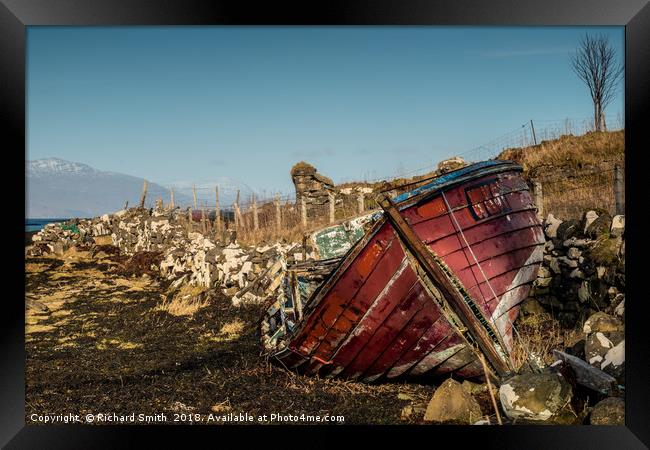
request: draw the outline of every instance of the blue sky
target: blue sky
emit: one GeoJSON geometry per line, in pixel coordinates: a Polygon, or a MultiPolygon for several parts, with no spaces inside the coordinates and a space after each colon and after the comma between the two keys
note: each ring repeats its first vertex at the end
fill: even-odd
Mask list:
{"type": "MultiPolygon", "coordinates": [[[[570,69],[569,56],[584,33],[605,33],[623,58],[624,27],[130,27],[29,27],[27,52],[28,159],[55,157],[86,163],[99,169],[134,174],[165,185],[187,182],[208,183],[226,176],[264,192],[293,190],[288,171],[296,161],[307,160],[336,181],[389,176],[428,165],[488,142],[532,119],[540,121],[590,117],[593,106],[586,88],[570,69]]],[[[605,112],[609,120],[622,117],[624,109],[622,82],[617,97],[605,112]]]]}

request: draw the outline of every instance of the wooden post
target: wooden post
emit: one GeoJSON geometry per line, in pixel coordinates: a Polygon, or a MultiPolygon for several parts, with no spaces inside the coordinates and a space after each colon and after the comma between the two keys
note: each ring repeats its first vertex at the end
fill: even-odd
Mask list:
{"type": "Polygon", "coordinates": [[[335,193],[330,191],[329,193],[328,191],[329,201],[329,223],[333,223],[335,220],[335,193]]]}
{"type": "Polygon", "coordinates": [[[204,235],[208,232],[207,228],[206,213],[205,202],[203,202],[203,204],[201,212],[201,223],[202,231],[204,235]]]}
{"type": "Polygon", "coordinates": [[[537,213],[538,217],[543,218],[544,209],[543,206],[543,193],[542,184],[536,181],[534,184],[534,198],[535,204],[537,208],[537,213]]]}
{"type": "Polygon", "coordinates": [[[142,193],[139,206],[141,207],[139,208],[144,208],[145,201],[146,195],[147,194],[148,184],[147,180],[144,180],[142,193]]]}
{"type": "Polygon", "coordinates": [[[301,195],[300,201],[301,203],[301,212],[302,226],[305,230],[307,227],[307,210],[305,197],[301,195]]]}
{"type": "Polygon", "coordinates": [[[256,232],[258,229],[259,222],[258,221],[258,213],[255,194],[254,193],[252,198],[253,216],[253,227],[256,232]]]}
{"type": "Polygon", "coordinates": [[[124,208],[122,209],[127,210],[128,208],[128,202],[129,204],[128,199],[125,203],[124,208]]]}
{"type": "Polygon", "coordinates": [[[174,199],[174,192],[173,188],[174,187],[170,188],[171,196],[170,204],[170,208],[173,210],[175,208],[174,199]]]}
{"type": "Polygon", "coordinates": [[[625,214],[624,191],[624,183],[623,172],[617,163],[614,167],[614,188],[615,208],[615,212],[617,215],[621,215],[625,214]]]}
{"type": "Polygon", "coordinates": [[[238,232],[241,225],[239,207],[240,190],[237,190],[236,200],[233,206],[234,213],[235,229],[238,232]]]}
{"type": "Polygon", "coordinates": [[[364,193],[361,191],[359,191],[357,195],[358,207],[358,213],[361,214],[364,212],[365,208],[364,193]]]}
{"type": "Polygon", "coordinates": [[[534,144],[535,145],[537,145],[537,141],[534,127],[532,119],[531,118],[530,123],[531,128],[534,144]]]}
{"type": "Polygon", "coordinates": [[[218,186],[215,187],[216,199],[216,215],[215,219],[216,227],[216,232],[219,236],[221,233],[221,218],[219,200],[219,190],[218,186]]]}
{"type": "Polygon", "coordinates": [[[196,187],[194,183],[193,188],[193,193],[194,209],[197,209],[198,207],[197,198],[196,187]]]}
{"type": "Polygon", "coordinates": [[[187,230],[188,236],[192,229],[192,209],[193,208],[189,207],[187,209],[187,215],[188,221],[187,226],[187,230]]]}
{"type": "Polygon", "coordinates": [[[275,211],[276,227],[276,231],[279,233],[281,229],[281,216],[280,201],[280,197],[278,193],[276,193],[274,202],[275,204],[275,211]]]}

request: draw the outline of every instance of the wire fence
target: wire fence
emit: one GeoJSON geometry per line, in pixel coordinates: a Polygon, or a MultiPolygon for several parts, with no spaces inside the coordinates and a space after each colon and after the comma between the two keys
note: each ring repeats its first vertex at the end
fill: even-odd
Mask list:
{"type": "MultiPolygon", "coordinates": [[[[333,189],[325,202],[306,199],[305,205],[294,193],[269,195],[250,193],[242,196],[238,190],[235,201],[230,204],[218,203],[216,188],[202,186],[194,188],[194,202],[174,203],[173,207],[189,212],[194,222],[200,222],[200,231],[220,233],[230,229],[236,229],[240,240],[296,239],[313,229],[345,220],[378,207],[373,196],[356,190],[347,195],[333,189]],[[213,201],[205,200],[209,195],[208,191],[214,192],[213,201]],[[220,218],[217,224],[217,210],[220,218]]],[[[608,160],[600,160],[596,166],[557,172],[553,176],[540,177],[530,176],[531,189],[536,182],[543,193],[542,199],[537,199],[540,210],[565,218],[578,217],[586,207],[598,208],[614,214],[622,210],[624,187],[623,183],[624,163],[622,156],[608,160]]],[[[528,147],[559,138],[564,135],[582,135],[594,130],[593,118],[554,120],[531,120],[485,143],[457,155],[469,162],[493,159],[506,149],[528,147]]],[[[404,171],[395,176],[379,178],[352,183],[358,185],[381,183],[382,188],[373,187],[374,191],[400,193],[426,182],[437,175],[437,163],[404,171]]],[[[608,124],[608,131],[623,129],[623,120],[619,118],[608,124]]]]}
{"type": "Polygon", "coordinates": [[[597,167],[581,169],[572,173],[562,172],[549,176],[530,179],[536,198],[536,203],[542,215],[549,213],[564,220],[572,218],[580,218],[585,211],[590,209],[604,211],[611,215],[624,214],[625,204],[624,159],[599,162],[597,167]]]}

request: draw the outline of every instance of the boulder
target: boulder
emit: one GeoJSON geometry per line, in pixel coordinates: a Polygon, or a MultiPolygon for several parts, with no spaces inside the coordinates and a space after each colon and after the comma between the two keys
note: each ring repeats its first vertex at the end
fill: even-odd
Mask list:
{"type": "MultiPolygon", "coordinates": [[[[614,310],[614,314],[618,317],[619,317],[623,319],[625,318],[625,300],[623,295],[622,299],[615,308],[614,310]]],[[[616,302],[616,299],[613,301],[616,302]]],[[[621,295],[623,294],[618,294],[621,295]]]]}
{"type": "Polygon", "coordinates": [[[586,227],[585,234],[592,239],[596,239],[600,238],[604,236],[608,236],[611,228],[612,222],[611,217],[607,214],[601,214],[589,225],[586,227]]]}
{"type": "Polygon", "coordinates": [[[482,413],[478,402],[463,388],[459,382],[449,378],[442,383],[436,390],[426,409],[424,420],[443,423],[471,424],[483,417],[482,413]]]}
{"type": "Polygon", "coordinates": [[[583,233],[585,233],[586,235],[587,230],[592,223],[599,217],[598,213],[596,211],[590,210],[591,211],[586,211],[583,215],[582,223],[583,233]]]}
{"type": "Polygon", "coordinates": [[[608,333],[596,332],[588,335],[585,341],[585,360],[593,366],[605,371],[602,366],[605,359],[606,354],[613,348],[624,341],[624,333],[620,332],[612,332],[608,333]]]}
{"type": "Polygon", "coordinates": [[[592,278],[582,282],[577,292],[578,300],[582,303],[588,303],[599,308],[605,308],[607,305],[607,288],[605,283],[598,278],[592,278]]]}
{"type": "Polygon", "coordinates": [[[565,241],[580,234],[581,230],[579,221],[572,219],[563,222],[558,226],[557,231],[557,238],[562,241],[565,241]]]}
{"type": "Polygon", "coordinates": [[[565,256],[562,256],[557,258],[558,262],[559,262],[563,265],[570,268],[577,268],[578,266],[578,262],[569,258],[565,256]]]}
{"type": "Polygon", "coordinates": [[[591,241],[587,239],[581,239],[577,238],[574,236],[563,241],[562,245],[566,248],[575,247],[579,249],[583,249],[588,247],[590,245],[591,241]]]}
{"type": "Polygon", "coordinates": [[[522,304],[520,311],[521,314],[525,316],[532,315],[545,314],[546,312],[545,310],[537,300],[533,298],[527,298],[522,304]]]}
{"type": "Polygon", "coordinates": [[[625,425],[625,402],[620,398],[614,397],[610,397],[601,401],[595,405],[590,415],[589,419],[590,425],[625,425]]]}
{"type": "Polygon", "coordinates": [[[586,335],[585,346],[585,360],[591,365],[619,379],[623,379],[625,368],[625,343],[624,326],[622,322],[617,318],[602,312],[599,312],[589,317],[585,323],[583,329],[586,335]]]}
{"type": "Polygon", "coordinates": [[[562,224],[562,220],[560,220],[554,217],[553,214],[549,214],[545,221],[545,233],[548,238],[557,238],[557,233],[558,227],[562,224]]]}
{"type": "Polygon", "coordinates": [[[438,163],[437,169],[440,174],[443,174],[463,167],[467,165],[466,161],[461,157],[455,156],[442,161],[438,163]]]}
{"type": "Polygon", "coordinates": [[[584,279],[585,277],[585,275],[583,271],[577,268],[576,268],[569,273],[569,278],[574,279],[584,279]]]}
{"type": "Polygon", "coordinates": [[[426,405],[416,404],[408,405],[403,408],[401,412],[401,420],[409,420],[417,416],[420,417],[425,414],[426,410],[426,405]]]}
{"type": "Polygon", "coordinates": [[[620,320],[603,312],[597,312],[587,319],[583,327],[583,331],[585,334],[589,334],[597,332],[605,333],[616,332],[624,332],[624,325],[620,320]]]}
{"type": "Polygon", "coordinates": [[[587,252],[588,257],[594,264],[604,266],[610,266],[618,263],[619,253],[622,243],[622,238],[611,238],[609,239],[603,239],[596,242],[587,252]]]}
{"type": "Polygon", "coordinates": [[[546,371],[542,373],[526,373],[514,376],[503,383],[499,390],[499,398],[505,413],[510,419],[534,422],[555,423],[566,423],[572,395],[572,387],[561,374],[546,371]]]}
{"type": "Polygon", "coordinates": [[[623,235],[625,230],[625,215],[615,215],[612,220],[610,231],[610,236],[614,237],[618,237],[623,235]]]}
{"type": "Polygon", "coordinates": [[[576,260],[580,257],[582,252],[576,247],[570,247],[567,252],[567,257],[571,259],[576,260]]]}

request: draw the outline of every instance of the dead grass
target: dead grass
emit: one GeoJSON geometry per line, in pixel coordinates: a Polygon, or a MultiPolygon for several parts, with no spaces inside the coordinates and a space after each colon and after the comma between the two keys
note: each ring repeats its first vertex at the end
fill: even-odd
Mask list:
{"type": "Polygon", "coordinates": [[[554,140],[546,141],[534,146],[504,150],[497,158],[515,161],[524,167],[524,175],[528,180],[541,182],[544,200],[544,215],[549,212],[562,219],[581,217],[585,209],[603,208],[613,215],[615,210],[614,189],[614,166],[618,164],[624,171],[624,130],[612,132],[591,132],[581,136],[566,135],[554,140]]]}
{"type": "Polygon", "coordinates": [[[554,349],[564,349],[572,346],[583,338],[582,326],[578,325],[572,329],[563,328],[557,319],[547,313],[539,313],[524,317],[520,316],[515,324],[517,331],[514,337],[511,354],[516,372],[527,369],[527,361],[531,358],[545,365],[553,363],[555,359],[552,353],[554,349]]]}
{"type": "Polygon", "coordinates": [[[533,177],[538,177],[544,175],[553,175],[550,169],[566,168],[581,169],[597,165],[606,160],[614,159],[622,162],[624,158],[624,130],[610,132],[590,132],[581,136],[565,135],[557,139],[542,142],[538,145],[504,150],[496,159],[505,160],[512,160],[522,165],[525,171],[533,177]]]}
{"type": "Polygon", "coordinates": [[[154,309],[160,311],[164,311],[175,316],[192,316],[201,309],[209,305],[208,293],[206,287],[188,285],[184,285],[154,309]]]}

